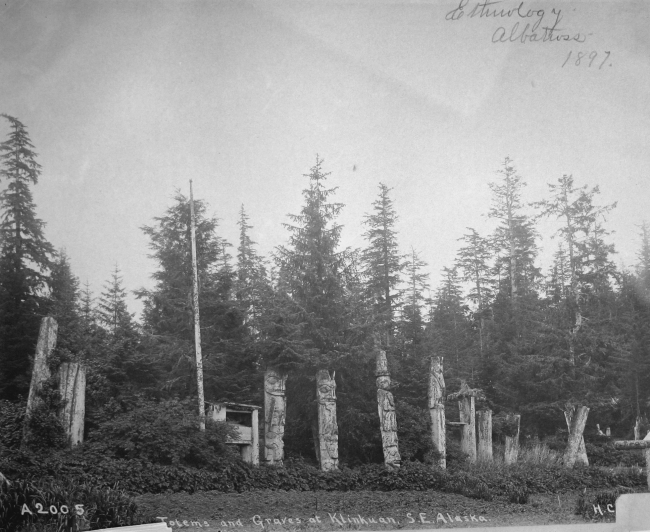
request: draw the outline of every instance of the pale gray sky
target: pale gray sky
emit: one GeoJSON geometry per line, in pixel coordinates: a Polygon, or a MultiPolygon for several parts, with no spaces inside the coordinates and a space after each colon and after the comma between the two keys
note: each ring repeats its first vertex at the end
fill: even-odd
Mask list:
{"type": "MultiPolygon", "coordinates": [[[[650,218],[649,148],[650,130],[650,5],[646,2],[524,2],[518,13],[496,18],[493,10],[516,9],[522,1],[502,1],[480,9],[481,0],[463,0],[463,18],[446,20],[460,2],[276,1],[8,1],[0,8],[0,110],[26,123],[44,171],[35,193],[39,216],[47,222],[46,235],[55,246],[67,248],[75,273],[97,293],[117,261],[129,291],[148,284],[154,265],[147,257],[147,240],[139,228],[165,211],[177,186],[187,193],[189,179],[194,179],[195,195],[208,201],[221,222],[220,234],[236,245],[238,209],[243,202],[254,226],[253,237],[264,255],[286,241],[285,214],[299,212],[306,173],[319,153],[345,207],[342,218],[344,245],[362,245],[362,216],[370,211],[380,180],[393,188],[402,247],[420,249],[436,285],[441,267],[451,265],[466,226],[486,234],[494,224],[485,218],[490,200],[488,185],[507,154],[528,183],[525,200],[541,200],[548,183],[569,172],[579,184],[601,185],[601,203],[619,202],[609,221],[621,263],[633,264],[638,246],[637,225],[650,218]],[[585,41],[520,42],[527,22],[540,38],[560,17],[555,33],[585,41]],[[491,42],[503,34],[517,42],[491,42]],[[587,54],[576,67],[577,53],[587,54]]],[[[546,257],[557,244],[549,239],[551,223],[542,227],[546,257]]]]}

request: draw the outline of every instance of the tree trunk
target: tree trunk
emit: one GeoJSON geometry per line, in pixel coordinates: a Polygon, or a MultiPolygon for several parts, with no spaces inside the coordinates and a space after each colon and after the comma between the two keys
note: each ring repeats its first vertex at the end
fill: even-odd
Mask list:
{"type": "Polygon", "coordinates": [[[60,413],[60,418],[71,448],[83,442],[84,434],[85,399],[86,377],[86,368],[76,362],[74,363],[63,363],[59,369],[59,390],[62,401],[60,413]]]}
{"type": "Polygon", "coordinates": [[[488,409],[489,410],[482,410],[478,412],[478,460],[481,461],[491,462],[493,458],[492,443],[492,411],[488,409]]]}
{"type": "MultiPolygon", "coordinates": [[[[588,466],[589,463],[584,440],[584,435],[582,435],[580,441],[576,460],[577,462],[588,466]]],[[[575,406],[567,407],[564,413],[568,429],[571,430],[571,422],[575,413],[575,406]]]]}
{"type": "Polygon", "coordinates": [[[397,426],[395,406],[392,392],[390,391],[391,383],[387,362],[386,353],[377,346],[376,365],[376,378],[378,410],[382,440],[382,443],[385,465],[392,468],[400,468],[401,460],[398,445],[397,426]]]}
{"type": "Polygon", "coordinates": [[[466,396],[459,399],[460,422],[465,423],[462,427],[461,440],[461,451],[468,456],[470,463],[475,463],[477,458],[475,419],[475,400],[474,396],[466,396]]]}
{"type": "Polygon", "coordinates": [[[504,460],[507,465],[516,463],[518,458],[519,447],[520,421],[521,415],[508,415],[506,419],[507,422],[516,424],[516,432],[514,436],[505,436],[505,445],[504,460]]]}
{"type": "Polygon", "coordinates": [[[331,377],[327,370],[319,370],[316,375],[317,387],[318,409],[319,462],[321,470],[326,471],[334,470],[338,469],[338,431],[336,411],[336,394],[335,371],[331,377]]]}
{"type": "Polygon", "coordinates": [[[430,364],[430,368],[428,394],[428,404],[431,421],[431,431],[432,441],[434,448],[439,454],[438,464],[442,469],[446,469],[446,434],[444,401],[446,393],[443,372],[443,357],[431,357],[430,364]]]}
{"type": "Polygon", "coordinates": [[[58,325],[55,319],[51,317],[44,317],[41,322],[34,361],[26,409],[25,423],[23,429],[23,444],[29,435],[28,420],[34,410],[41,402],[40,394],[43,384],[52,376],[49,367],[49,360],[56,346],[58,325]]]}
{"type": "Polygon", "coordinates": [[[581,440],[587,419],[589,408],[584,406],[577,407],[573,416],[569,430],[569,435],[567,447],[564,456],[564,463],[565,467],[570,468],[574,465],[577,459],[581,440]]]}
{"type": "Polygon", "coordinates": [[[285,390],[287,375],[282,373],[275,368],[268,368],[265,373],[265,386],[264,407],[265,411],[264,426],[264,462],[268,464],[275,464],[282,465],[284,457],[284,444],[283,440],[285,424],[286,406],[285,390]]]}

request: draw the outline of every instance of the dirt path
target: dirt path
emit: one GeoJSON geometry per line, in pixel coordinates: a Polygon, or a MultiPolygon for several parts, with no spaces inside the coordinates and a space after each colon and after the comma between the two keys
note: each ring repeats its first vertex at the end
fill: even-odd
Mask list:
{"type": "Polygon", "coordinates": [[[263,490],[238,494],[234,493],[204,492],[192,494],[142,495],[137,498],[138,507],[148,513],[165,517],[174,530],[202,530],[209,527],[223,532],[236,531],[246,532],[311,530],[318,531],[345,529],[350,530],[376,530],[402,528],[458,528],[474,526],[506,526],[585,523],[583,519],[573,514],[578,494],[548,495],[533,495],[527,504],[514,504],[498,499],[489,502],[467,498],[463,496],[432,491],[354,492],[291,492],[263,490]]]}

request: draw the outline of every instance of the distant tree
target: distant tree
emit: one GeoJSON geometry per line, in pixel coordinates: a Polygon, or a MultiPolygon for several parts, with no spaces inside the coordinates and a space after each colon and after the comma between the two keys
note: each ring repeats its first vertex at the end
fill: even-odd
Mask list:
{"type": "Polygon", "coordinates": [[[502,176],[500,181],[489,184],[492,194],[492,206],[488,215],[500,221],[493,238],[494,245],[499,252],[497,260],[497,268],[501,268],[501,263],[505,264],[505,270],[506,276],[504,280],[508,283],[508,294],[511,300],[515,304],[522,291],[526,292],[531,290],[536,277],[539,273],[534,265],[536,254],[535,239],[536,233],[531,221],[523,212],[523,204],[521,198],[521,191],[525,184],[522,177],[518,174],[510,157],[505,158],[502,169],[496,172],[502,176]]]}
{"type": "Polygon", "coordinates": [[[242,205],[240,211],[238,224],[240,229],[240,234],[237,258],[237,268],[235,284],[235,297],[241,307],[245,326],[251,336],[259,334],[261,326],[260,321],[262,316],[264,301],[270,289],[266,268],[263,259],[258,254],[255,248],[256,243],[250,238],[249,231],[253,228],[249,223],[249,218],[242,205]]]}
{"type": "Polygon", "coordinates": [[[584,305],[583,300],[586,294],[586,285],[603,288],[604,279],[612,273],[612,266],[607,257],[614,249],[602,242],[603,230],[598,223],[598,217],[612,209],[615,204],[597,210],[593,204],[594,196],[599,193],[598,187],[588,191],[587,185],[576,189],[572,176],[564,174],[556,184],[549,184],[550,199],[537,202],[536,206],[541,208],[541,216],[554,216],[562,222],[558,233],[566,244],[568,253],[569,285],[566,300],[567,309],[570,321],[569,341],[569,363],[575,365],[575,353],[577,336],[583,324],[584,305]]]}
{"type": "Polygon", "coordinates": [[[108,331],[113,334],[128,333],[133,329],[133,315],[129,313],[126,300],[126,291],[123,287],[123,279],[118,265],[116,264],[112,273],[111,278],[104,286],[104,290],[99,299],[97,311],[100,323],[106,327],[108,331]]]}
{"type": "MultiPolygon", "coordinates": [[[[152,276],[155,284],[152,289],[139,289],[135,295],[144,301],[143,326],[145,337],[145,350],[164,380],[160,386],[185,398],[196,392],[196,363],[194,343],[194,318],[192,304],[193,281],[191,251],[190,207],[188,198],[177,191],[172,205],[162,216],[154,218],[154,224],[142,228],[150,240],[151,257],[159,266],[152,276]]],[[[243,377],[241,372],[250,376],[255,355],[242,350],[241,338],[244,333],[243,315],[238,302],[232,296],[235,274],[226,255],[229,244],[217,234],[218,221],[216,217],[207,215],[207,208],[203,201],[195,199],[196,246],[203,360],[205,396],[207,400],[225,399],[229,400],[250,401],[252,379],[243,377]]]]}
{"type": "Polygon", "coordinates": [[[367,288],[372,301],[375,320],[381,330],[385,333],[385,337],[388,345],[393,334],[395,312],[400,303],[401,292],[398,288],[400,281],[400,274],[405,266],[404,259],[399,250],[395,225],[398,218],[389,194],[391,189],[381,182],[379,188],[379,196],[373,203],[374,214],[365,215],[364,224],[368,229],[364,234],[369,246],[363,251],[363,259],[367,288]]]}
{"type": "Polygon", "coordinates": [[[476,315],[479,322],[479,343],[480,352],[482,356],[484,349],[484,325],[486,309],[493,296],[491,285],[493,281],[491,277],[492,269],[490,262],[492,258],[492,252],[489,240],[480,236],[473,228],[468,228],[469,232],[464,235],[460,240],[466,244],[458,251],[456,266],[461,272],[461,280],[472,284],[468,296],[468,297],[477,307],[476,315]]]}
{"type": "Polygon", "coordinates": [[[37,184],[41,169],[25,126],[18,119],[4,114],[4,118],[9,122],[11,129],[7,140],[0,144],[0,180],[6,181],[6,187],[0,194],[0,368],[0,397],[15,398],[18,394],[27,392],[29,384],[29,361],[36,344],[40,319],[46,311],[47,303],[48,277],[55,251],[43,234],[44,222],[37,218],[30,186],[37,184]]]}
{"type": "Polygon", "coordinates": [[[60,250],[52,266],[50,278],[50,314],[54,316],[58,324],[58,330],[56,352],[59,361],[78,360],[85,359],[82,316],[80,316],[79,297],[79,280],[72,272],[70,262],[65,250],[60,250]]]}
{"type": "Polygon", "coordinates": [[[404,304],[402,308],[402,319],[401,332],[405,345],[406,350],[412,352],[414,347],[421,343],[423,339],[424,327],[425,323],[423,313],[424,306],[428,301],[427,296],[429,288],[429,274],[423,271],[428,264],[421,259],[418,252],[413,247],[407,258],[405,269],[407,286],[404,291],[404,304]]]}

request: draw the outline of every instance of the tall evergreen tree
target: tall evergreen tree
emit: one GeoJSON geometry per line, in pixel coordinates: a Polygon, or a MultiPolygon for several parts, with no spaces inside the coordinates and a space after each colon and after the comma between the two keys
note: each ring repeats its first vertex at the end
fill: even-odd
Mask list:
{"type": "Polygon", "coordinates": [[[608,261],[607,254],[614,250],[602,242],[603,230],[598,227],[598,215],[609,211],[614,205],[608,206],[598,212],[593,203],[594,196],[599,192],[597,187],[589,191],[587,185],[576,189],[572,176],[564,174],[556,184],[548,184],[551,198],[534,204],[542,209],[541,216],[554,216],[562,222],[558,232],[567,246],[569,273],[569,288],[566,300],[567,309],[570,321],[570,329],[568,337],[568,357],[571,365],[575,365],[575,353],[577,336],[583,324],[584,310],[583,300],[586,294],[586,284],[595,288],[595,283],[603,287],[603,275],[606,277],[611,274],[611,265],[608,261]]]}
{"type": "Polygon", "coordinates": [[[390,190],[385,184],[379,183],[379,196],[373,203],[374,214],[365,215],[364,224],[368,228],[364,235],[368,242],[368,247],[363,251],[364,273],[366,277],[367,289],[372,300],[376,322],[388,341],[393,333],[395,312],[400,304],[401,292],[398,288],[400,281],[400,274],[404,268],[403,258],[399,253],[395,224],[398,218],[389,194],[390,190]]]}
{"type": "Polygon", "coordinates": [[[499,252],[497,267],[505,266],[506,278],[503,280],[508,282],[508,288],[507,292],[512,302],[516,304],[518,297],[531,291],[536,278],[539,273],[533,264],[537,253],[535,243],[536,232],[531,221],[523,212],[523,205],[521,197],[521,191],[525,184],[522,177],[518,174],[510,158],[506,157],[502,168],[496,172],[502,176],[500,181],[489,184],[492,194],[492,205],[488,216],[501,221],[495,232],[493,241],[499,252]]]}
{"type": "Polygon", "coordinates": [[[110,279],[105,285],[98,303],[98,313],[100,321],[112,334],[125,333],[130,331],[133,327],[133,316],[128,311],[126,300],[126,291],[123,287],[123,281],[120,270],[116,263],[110,279]]]}
{"type": "Polygon", "coordinates": [[[2,371],[0,378],[0,397],[14,398],[17,394],[27,392],[29,384],[29,360],[35,348],[40,318],[46,312],[48,281],[48,276],[55,250],[43,234],[44,222],[37,218],[30,186],[37,184],[41,169],[25,126],[17,119],[6,114],[2,116],[10,123],[10,132],[7,140],[0,144],[0,180],[6,181],[6,187],[0,194],[0,364],[2,371]]]}
{"type": "Polygon", "coordinates": [[[329,198],[335,193],[336,188],[325,188],[325,181],[330,174],[323,172],[321,159],[317,156],[316,163],[305,177],[309,178],[309,187],[303,190],[304,205],[299,215],[289,215],[292,223],[284,224],[291,234],[288,246],[278,247],[278,257],[284,281],[282,285],[294,303],[297,313],[296,317],[303,323],[303,337],[308,340],[312,348],[313,362],[317,364],[336,357],[342,346],[346,318],[342,272],[344,268],[345,252],[338,250],[342,226],[335,222],[344,204],[330,202],[329,198]]]}
{"type": "Polygon", "coordinates": [[[242,205],[240,211],[238,224],[240,229],[240,234],[237,258],[237,268],[235,286],[235,296],[242,309],[244,324],[250,334],[255,337],[260,331],[264,300],[270,288],[268,283],[267,274],[263,259],[259,256],[255,248],[256,243],[250,237],[249,231],[253,228],[249,223],[249,218],[242,205]]]}

